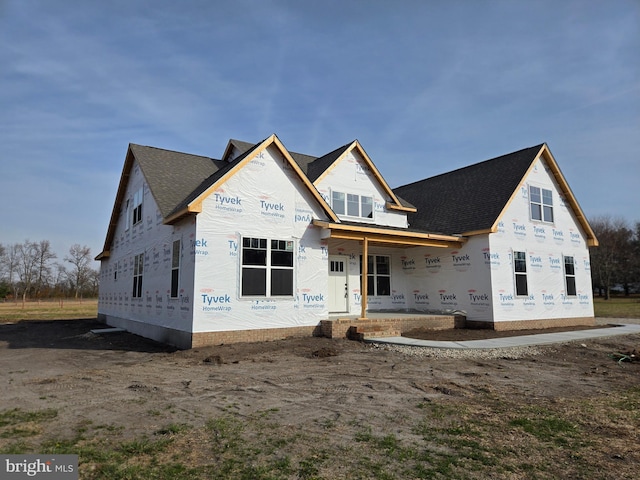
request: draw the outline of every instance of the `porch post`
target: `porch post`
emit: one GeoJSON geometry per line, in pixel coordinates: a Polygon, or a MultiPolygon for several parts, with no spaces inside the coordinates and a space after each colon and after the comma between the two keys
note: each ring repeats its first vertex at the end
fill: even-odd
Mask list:
{"type": "Polygon", "coordinates": [[[368,239],[365,235],[363,240],[362,257],[362,273],[361,271],[362,279],[361,304],[361,319],[366,319],[367,302],[368,282],[368,239]]]}

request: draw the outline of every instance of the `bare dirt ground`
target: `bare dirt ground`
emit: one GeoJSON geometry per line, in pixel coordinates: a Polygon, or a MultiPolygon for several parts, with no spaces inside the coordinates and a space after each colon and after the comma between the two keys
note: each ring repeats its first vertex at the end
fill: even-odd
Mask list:
{"type": "MultiPolygon", "coordinates": [[[[474,427],[463,435],[474,440],[485,457],[495,456],[500,467],[475,462],[467,450],[443,444],[433,449],[451,449],[470,458],[464,461],[477,469],[477,476],[452,471],[452,478],[554,478],[556,474],[576,478],[637,478],[640,465],[640,362],[619,363],[609,356],[613,353],[640,350],[640,335],[631,335],[505,352],[440,352],[429,349],[401,350],[349,341],[314,338],[219,346],[178,351],[127,333],[92,334],[89,330],[105,326],[93,320],[23,322],[0,325],[0,411],[56,409],[58,417],[41,425],[36,435],[26,439],[33,448],[48,438],[68,438],[76,434],[79,425],[92,425],[95,430],[116,431],[119,439],[151,435],[169,424],[186,424],[199,429],[207,420],[225,415],[249,419],[263,413],[282,432],[299,432],[291,455],[306,455],[318,447],[314,442],[321,440],[351,451],[377,447],[379,460],[397,468],[410,460],[396,458],[401,444],[412,445],[427,434],[417,428],[430,415],[435,425],[466,423],[474,427]],[[526,426],[537,418],[560,418],[568,419],[567,432],[550,432],[547,438],[526,426]],[[394,451],[370,439],[390,439],[398,442],[394,451]]],[[[317,478],[356,478],[349,471],[349,457],[338,461],[318,460],[317,478]]],[[[190,440],[183,438],[190,466],[207,463],[206,442],[194,432],[190,440]]],[[[6,449],[16,440],[9,435],[0,435],[0,449],[6,449]]],[[[414,470],[411,476],[398,475],[377,478],[418,478],[414,470]]],[[[444,436],[442,428],[432,443],[444,436]]]]}

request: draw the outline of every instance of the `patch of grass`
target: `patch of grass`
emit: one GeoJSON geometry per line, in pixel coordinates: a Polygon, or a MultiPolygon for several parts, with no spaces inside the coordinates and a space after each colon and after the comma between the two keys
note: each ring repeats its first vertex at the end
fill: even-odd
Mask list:
{"type": "Polygon", "coordinates": [[[61,302],[58,300],[28,301],[23,305],[21,301],[15,302],[4,302],[0,303],[0,324],[4,323],[34,320],[65,320],[97,318],[97,299],[73,300],[69,299],[65,299],[61,302]]]}
{"type": "Polygon", "coordinates": [[[160,429],[153,433],[156,435],[173,435],[185,432],[191,428],[191,426],[187,424],[178,424],[172,423],[163,428],[160,429]]]}
{"type": "Polygon", "coordinates": [[[0,427],[29,422],[39,422],[57,417],[58,413],[56,409],[48,409],[33,411],[32,412],[20,410],[18,407],[10,410],[6,410],[0,413],[0,427]]]}
{"type": "Polygon", "coordinates": [[[595,296],[594,299],[594,311],[596,317],[621,318],[640,318],[640,297],[636,296],[624,297],[613,296],[608,300],[604,300],[604,298],[595,296]]]}

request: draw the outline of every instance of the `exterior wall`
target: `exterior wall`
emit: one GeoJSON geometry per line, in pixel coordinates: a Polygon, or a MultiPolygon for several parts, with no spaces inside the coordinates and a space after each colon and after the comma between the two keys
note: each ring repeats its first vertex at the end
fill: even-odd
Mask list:
{"type": "MultiPolygon", "coordinates": [[[[389,255],[391,260],[391,296],[368,296],[367,311],[396,310],[414,310],[426,312],[453,312],[464,311],[468,317],[478,321],[492,321],[491,288],[490,266],[486,253],[488,249],[488,240],[485,236],[472,238],[459,249],[426,247],[402,248],[385,248],[370,246],[369,255],[389,255]]],[[[349,314],[354,315],[359,314],[361,309],[360,264],[361,246],[355,242],[332,240],[329,245],[330,255],[344,255],[348,257],[349,314]]]]}
{"type": "Polygon", "coordinates": [[[556,182],[545,166],[544,161],[538,159],[504,215],[497,232],[489,235],[494,312],[494,322],[505,322],[527,320],[546,321],[545,326],[554,326],[550,320],[557,319],[558,324],[574,319],[581,322],[594,316],[589,253],[585,236],[571,209],[560,195],[556,182]],[[552,190],[554,219],[553,223],[530,220],[529,193],[528,184],[552,190]],[[513,251],[526,252],[528,297],[517,297],[515,290],[513,251]],[[574,256],[577,296],[566,296],[563,256],[574,256]]]}
{"type": "Polygon", "coordinates": [[[134,333],[169,343],[184,343],[184,340],[168,341],[167,332],[190,332],[192,325],[192,297],[194,264],[193,256],[189,254],[189,243],[195,232],[194,218],[190,218],[174,226],[163,225],[162,217],[148,188],[138,164],[134,162],[109,257],[101,261],[100,274],[100,287],[98,311],[100,318],[110,325],[122,327],[134,333]],[[179,298],[170,298],[172,251],[173,240],[182,239],[179,298]],[[142,296],[137,299],[132,296],[133,288],[134,256],[143,253],[144,257],[142,284],[142,296]],[[127,213],[126,202],[132,204],[135,191],[143,187],[142,221],[136,225],[131,225],[131,212],[127,213]]]}
{"type": "Polygon", "coordinates": [[[281,328],[314,327],[328,315],[326,298],[328,252],[325,241],[320,238],[321,229],[310,224],[313,218],[326,218],[318,204],[275,146],[271,146],[243,167],[241,173],[232,176],[219,188],[204,200],[202,213],[198,214],[193,255],[196,270],[194,292],[194,339],[201,339],[203,332],[228,332],[242,330],[264,330],[281,328]],[[243,236],[294,241],[294,295],[289,297],[242,297],[241,292],[241,250],[243,236]]]}
{"type": "Polygon", "coordinates": [[[346,154],[342,160],[331,167],[327,174],[316,184],[316,188],[331,206],[331,192],[335,191],[370,196],[374,199],[374,220],[370,221],[361,218],[344,216],[343,218],[348,221],[355,221],[379,225],[405,228],[408,227],[406,213],[390,211],[385,208],[385,203],[391,199],[380,186],[377,180],[362,157],[358,153],[353,151],[346,154]]]}

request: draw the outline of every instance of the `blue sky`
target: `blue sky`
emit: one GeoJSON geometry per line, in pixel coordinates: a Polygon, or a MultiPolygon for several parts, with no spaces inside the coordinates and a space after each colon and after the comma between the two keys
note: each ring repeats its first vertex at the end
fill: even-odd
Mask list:
{"type": "Polygon", "coordinates": [[[0,244],[49,239],[61,259],[73,243],[90,246],[94,255],[101,251],[128,143],[135,143],[219,158],[229,138],[256,142],[275,132],[289,150],[318,156],[357,138],[392,187],[541,143],[547,142],[587,216],[610,215],[640,222],[640,2],[634,0],[589,1],[377,0],[270,1],[0,0],[0,244]]]}

